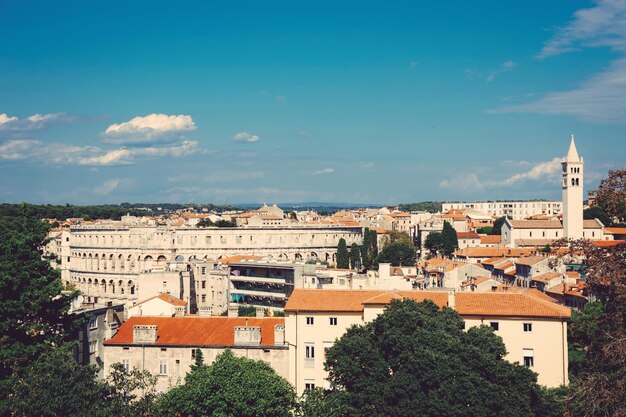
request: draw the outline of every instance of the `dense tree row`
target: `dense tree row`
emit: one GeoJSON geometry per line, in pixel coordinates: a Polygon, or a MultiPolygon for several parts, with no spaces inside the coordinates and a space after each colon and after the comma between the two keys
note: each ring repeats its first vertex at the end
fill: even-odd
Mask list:
{"type": "Polygon", "coordinates": [[[441,212],[442,208],[442,202],[433,202],[427,201],[425,202],[421,202],[400,204],[398,207],[399,210],[404,212],[421,211],[425,211],[431,213],[436,213],[441,212]]]}
{"type": "Polygon", "coordinates": [[[99,219],[111,219],[118,220],[123,216],[127,214],[141,216],[147,213],[144,211],[126,208],[116,205],[92,205],[86,206],[68,205],[35,205],[26,203],[12,204],[0,203],[0,216],[11,217],[16,217],[20,216],[36,218],[38,219],[49,218],[64,220],[70,218],[99,219]]]}

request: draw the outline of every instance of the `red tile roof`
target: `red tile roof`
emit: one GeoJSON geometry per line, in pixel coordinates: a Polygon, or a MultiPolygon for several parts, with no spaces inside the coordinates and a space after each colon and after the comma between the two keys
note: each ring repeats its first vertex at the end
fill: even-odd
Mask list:
{"type": "Polygon", "coordinates": [[[133,325],[157,325],[157,339],[156,346],[162,345],[209,346],[234,346],[234,330],[236,326],[256,326],[261,327],[261,346],[274,346],[274,326],[280,324],[284,325],[284,318],[268,318],[240,317],[236,318],[218,317],[203,318],[195,317],[131,317],[120,327],[116,335],[111,339],[103,342],[107,345],[127,345],[133,343],[133,325]]]}
{"type": "Polygon", "coordinates": [[[480,237],[481,244],[497,244],[501,243],[501,235],[479,235],[480,237]]]}
{"type": "Polygon", "coordinates": [[[457,238],[460,239],[479,239],[480,237],[480,235],[475,232],[457,232],[457,238]]]}
{"type": "Polygon", "coordinates": [[[145,303],[149,301],[157,298],[162,300],[172,305],[177,306],[186,306],[187,302],[170,294],[165,293],[167,294],[163,294],[149,298],[139,302],[139,303],[135,304],[135,306],[145,303]]]}
{"type": "Polygon", "coordinates": [[[623,244],[625,244],[626,242],[625,240],[610,240],[608,241],[592,241],[592,242],[595,246],[602,247],[610,247],[617,246],[623,244]]]}
{"type": "Polygon", "coordinates": [[[626,234],[626,228],[624,227],[608,227],[604,229],[605,234],[626,234]]]}
{"type": "MultiPolygon", "coordinates": [[[[285,311],[326,312],[362,312],[365,304],[388,304],[392,299],[401,298],[410,298],[419,301],[430,299],[441,307],[446,306],[448,299],[448,293],[443,291],[413,291],[339,290],[315,290],[295,289],[285,307],[285,311]]],[[[570,317],[571,313],[569,309],[547,300],[548,296],[541,297],[529,291],[525,293],[510,293],[506,292],[480,293],[475,292],[467,293],[460,292],[455,294],[455,308],[460,315],[483,316],[530,317],[550,317],[565,318],[570,317]]]]}

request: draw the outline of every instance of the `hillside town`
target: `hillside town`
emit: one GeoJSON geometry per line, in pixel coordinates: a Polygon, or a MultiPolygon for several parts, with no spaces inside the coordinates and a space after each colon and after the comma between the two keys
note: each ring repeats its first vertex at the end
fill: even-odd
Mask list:
{"type": "Polygon", "coordinates": [[[265,362],[294,386],[298,395],[316,387],[329,388],[324,362],[325,353],[351,326],[372,322],[394,299],[431,300],[438,306],[453,308],[465,321],[467,328],[488,324],[505,343],[508,361],[522,364],[537,373],[539,384],[554,388],[568,384],[568,322],[573,311],[581,311],[594,297],[585,283],[582,257],[567,253],[561,242],[582,239],[602,248],[626,243],[626,227],[606,227],[598,218],[583,220],[583,197],[584,162],[572,137],[562,163],[562,201],[507,201],[444,203],[441,212],[403,212],[393,207],[349,209],[323,216],[313,211],[284,212],[278,205],[265,205],[255,210],[200,214],[190,209],[159,216],[123,216],[120,220],[48,219],[58,225],[49,232],[50,239],[44,250],[68,291],[78,290],[71,312],[89,319],[74,355],[80,362],[98,365],[100,377],[107,377],[113,363],[121,363],[126,370],[136,368],[158,376],[157,389],[162,392],[182,383],[200,350],[208,364],[227,349],[237,355],[265,362]],[[379,254],[399,241],[409,242],[416,255],[408,262],[392,259],[368,265],[362,248],[366,237],[379,254]],[[441,236],[448,227],[454,236],[453,248],[446,250],[433,236],[441,236]],[[250,318],[239,314],[251,310],[250,318]]]}

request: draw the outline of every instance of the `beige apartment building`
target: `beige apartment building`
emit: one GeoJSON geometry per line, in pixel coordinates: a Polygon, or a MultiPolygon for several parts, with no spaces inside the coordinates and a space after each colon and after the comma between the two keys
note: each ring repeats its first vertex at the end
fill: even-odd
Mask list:
{"type": "Polygon", "coordinates": [[[395,298],[409,298],[419,302],[429,299],[441,307],[450,307],[456,309],[466,322],[466,328],[483,324],[492,326],[497,334],[502,337],[508,352],[506,359],[529,367],[538,374],[538,382],[543,385],[553,387],[568,383],[567,322],[571,315],[570,309],[528,294],[514,293],[492,293],[429,291],[324,290],[311,290],[295,289],[285,309],[286,340],[289,345],[289,379],[299,393],[311,388],[328,386],[324,369],[325,351],[354,324],[361,325],[371,321],[384,311],[385,307],[395,298]]]}
{"type": "Polygon", "coordinates": [[[120,363],[128,370],[134,368],[147,371],[158,377],[156,389],[163,392],[174,386],[181,384],[195,359],[198,351],[202,351],[205,364],[211,364],[218,355],[229,349],[237,356],[263,361],[267,363],[281,376],[288,378],[288,347],[284,342],[284,318],[226,317],[147,317],[132,317],[123,324],[113,338],[104,342],[104,369],[105,377],[109,374],[113,363],[120,363]]]}

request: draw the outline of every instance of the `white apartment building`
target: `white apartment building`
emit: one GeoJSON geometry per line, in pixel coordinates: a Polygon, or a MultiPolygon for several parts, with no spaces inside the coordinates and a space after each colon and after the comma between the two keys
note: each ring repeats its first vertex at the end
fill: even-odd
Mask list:
{"type": "Polygon", "coordinates": [[[466,322],[466,328],[483,324],[492,326],[497,334],[503,338],[508,353],[505,359],[525,365],[538,373],[538,383],[552,387],[568,383],[567,321],[571,315],[570,309],[528,294],[498,292],[494,293],[430,291],[389,291],[306,290],[296,289],[292,295],[285,309],[286,342],[290,345],[289,354],[289,379],[299,395],[306,389],[328,386],[327,373],[324,369],[325,353],[345,332],[351,325],[362,325],[375,319],[394,298],[409,298],[419,302],[429,299],[441,307],[447,306],[455,309],[466,322]]]}
{"type": "Polygon", "coordinates": [[[441,204],[443,213],[456,209],[465,210],[469,209],[478,211],[487,214],[498,217],[510,216],[515,220],[519,220],[538,215],[544,215],[552,217],[562,214],[563,206],[561,201],[536,201],[531,200],[527,201],[486,201],[464,202],[449,202],[441,204]]]}

